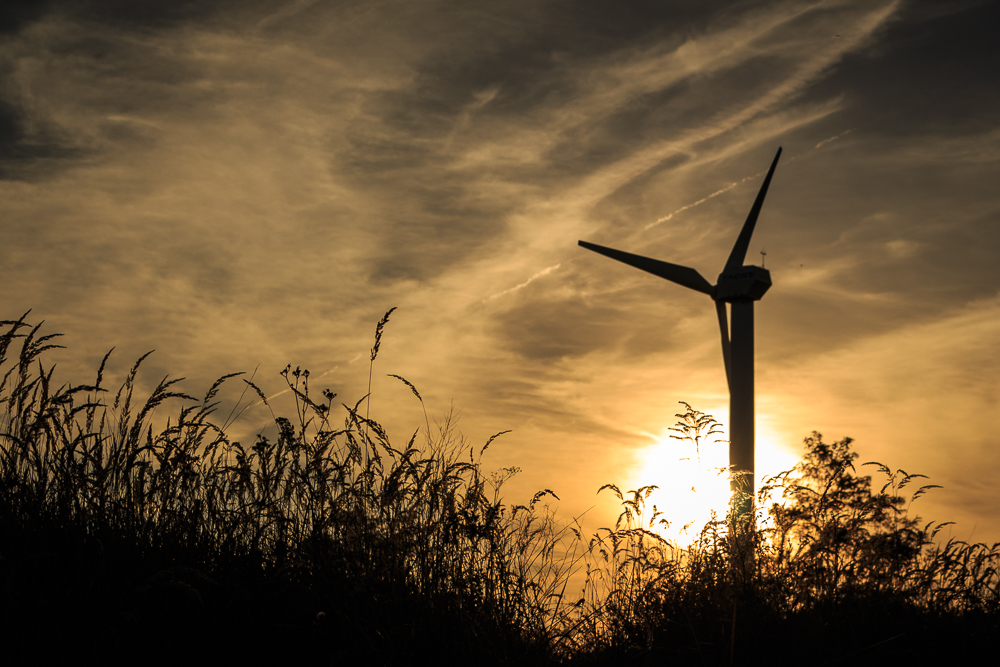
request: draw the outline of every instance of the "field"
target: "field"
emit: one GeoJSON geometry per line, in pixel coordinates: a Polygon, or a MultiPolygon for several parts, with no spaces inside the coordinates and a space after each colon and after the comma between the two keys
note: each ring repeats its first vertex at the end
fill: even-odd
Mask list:
{"type": "MultiPolygon", "coordinates": [[[[480,457],[493,441],[471,445],[457,437],[447,419],[433,429],[429,418],[407,443],[390,443],[364,398],[343,406],[331,392],[311,390],[308,370],[286,368],[283,375],[295,399],[295,415],[273,417],[278,435],[244,445],[226,435],[234,415],[217,422],[218,392],[236,383],[245,401],[267,401],[261,388],[237,375],[222,377],[200,398],[183,395],[166,379],[145,399],[134,396],[141,358],[115,389],[106,388],[103,362],[92,385],[54,385],[44,357],[58,339],[21,319],[0,323],[0,620],[10,663],[80,660],[306,661],[316,665],[358,660],[373,664],[665,664],[877,664],[989,654],[1000,634],[1000,547],[936,539],[942,523],[925,523],[907,512],[911,500],[934,488],[923,479],[879,464],[866,464],[879,481],[861,473],[849,439],[827,444],[815,433],[805,439],[803,459],[792,471],[763,482],[751,518],[718,517],[689,549],[666,542],[656,530],[663,517],[644,505],[651,487],[628,491],[606,486],[622,502],[619,523],[587,536],[572,518],[555,516],[543,502],[553,492],[544,488],[526,505],[506,504],[502,485],[516,470],[484,471],[480,457]],[[587,577],[582,592],[569,584],[574,571],[587,577]],[[156,429],[152,415],[170,409],[172,417],[156,429]]],[[[715,422],[690,407],[677,426],[683,437],[698,438],[715,422]]],[[[374,366],[389,313],[378,324],[370,358],[374,366]]]]}

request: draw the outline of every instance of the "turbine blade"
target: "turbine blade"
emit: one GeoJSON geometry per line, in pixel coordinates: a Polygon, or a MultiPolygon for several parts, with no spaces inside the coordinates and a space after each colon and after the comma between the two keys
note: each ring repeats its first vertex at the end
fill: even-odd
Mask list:
{"type": "Polygon", "coordinates": [[[725,270],[736,268],[743,266],[753,231],[774,172],[782,151],[780,146],[769,169],[758,194],[725,266],[725,270]]]}
{"type": "Polygon", "coordinates": [[[731,348],[728,322],[726,306],[726,302],[722,301],[716,301],[716,306],[720,329],[723,353],[725,367],[727,380],[727,385],[732,391],[731,376],[731,348]]]}
{"type": "Polygon", "coordinates": [[[613,249],[580,240],[578,244],[585,248],[653,274],[694,290],[711,295],[714,287],[694,269],[613,249]]]}

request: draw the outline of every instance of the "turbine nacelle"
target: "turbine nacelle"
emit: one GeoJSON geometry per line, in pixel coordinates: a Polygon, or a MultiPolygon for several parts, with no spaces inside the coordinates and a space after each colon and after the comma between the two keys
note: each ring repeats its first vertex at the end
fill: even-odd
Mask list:
{"type": "Polygon", "coordinates": [[[719,276],[712,295],[716,301],[725,302],[744,301],[749,300],[753,301],[760,300],[772,284],[769,271],[762,267],[749,265],[733,269],[726,269],[719,276]]]}

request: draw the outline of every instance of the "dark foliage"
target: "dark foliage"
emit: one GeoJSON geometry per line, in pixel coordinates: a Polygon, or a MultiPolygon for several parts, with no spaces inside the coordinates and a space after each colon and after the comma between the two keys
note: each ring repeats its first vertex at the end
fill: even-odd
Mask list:
{"type": "MultiPolygon", "coordinates": [[[[728,521],[709,522],[692,549],[676,549],[638,522],[649,487],[623,496],[623,513],[618,526],[598,543],[614,545],[614,557],[599,562],[601,573],[614,582],[609,595],[593,599],[574,663],[587,664],[657,664],[678,659],[687,664],[730,665],[839,664],[884,664],[907,660],[986,655],[1000,629],[1000,548],[951,540],[941,546],[934,540],[944,524],[924,524],[908,514],[909,503],[934,486],[923,485],[906,498],[900,492],[921,476],[872,463],[887,479],[878,492],[873,490],[871,477],[857,475],[850,438],[828,444],[815,432],[805,440],[805,458],[792,470],[764,481],[757,497],[757,528],[728,521]]],[[[691,439],[707,434],[715,422],[689,407],[677,429],[691,439]]]]}
{"type": "MultiPolygon", "coordinates": [[[[935,539],[943,524],[923,524],[909,513],[910,503],[934,485],[908,490],[921,476],[869,463],[886,481],[877,491],[870,476],[858,475],[850,439],[827,444],[818,433],[806,438],[804,458],[795,468],[761,484],[754,521],[736,522],[731,515],[708,523],[692,547],[680,549],[657,532],[663,516],[644,507],[653,486],[625,492],[608,484],[624,508],[615,527],[599,529],[579,557],[582,532],[574,525],[561,528],[541,502],[553,492],[541,491],[525,506],[503,504],[500,490],[515,468],[484,474],[480,458],[495,436],[477,452],[461,440],[449,419],[397,448],[369,413],[367,399],[335,408],[333,392],[309,393],[309,371],[287,367],[281,374],[296,403],[295,418],[274,417],[276,435],[243,447],[212,420],[219,391],[239,374],[221,377],[200,400],[176,391],[177,380],[164,379],[141,404],[133,400],[140,358],[113,395],[104,388],[105,356],[93,385],[55,385],[41,358],[56,341],[22,319],[0,323],[0,514],[0,626],[10,664],[103,660],[109,663],[151,661],[415,664],[665,664],[867,664],[949,658],[991,649],[1000,631],[1000,548],[935,539]],[[570,573],[587,573],[581,600],[565,596],[570,573]],[[173,417],[154,429],[153,411],[180,404],[173,417]]],[[[716,421],[686,405],[675,432],[699,446],[717,429],[716,421]]],[[[370,360],[374,365],[389,313],[378,323],[370,360]]],[[[244,379],[243,392],[268,405],[262,390],[244,379]]],[[[416,386],[396,375],[420,401],[416,386]]]]}
{"type": "MultiPolygon", "coordinates": [[[[472,450],[456,436],[448,419],[419,446],[416,433],[401,450],[391,444],[380,424],[361,413],[361,403],[346,407],[342,426],[331,423],[334,394],[324,390],[322,402],[310,395],[307,370],[286,368],[282,375],[296,399],[297,421],[276,417],[277,436],[258,438],[250,448],[232,440],[210,420],[224,376],[199,401],[174,390],[177,380],[162,380],[146,401],[136,406],[133,397],[140,358],[113,397],[103,389],[104,362],[93,385],[56,387],[40,360],[55,339],[20,319],[0,335],[0,369],[13,345],[21,348],[0,382],[0,619],[7,641],[6,657],[34,662],[98,659],[168,658],[224,661],[301,658],[326,663],[345,659],[394,664],[434,659],[482,664],[539,661],[551,653],[553,585],[560,580],[554,549],[559,537],[537,494],[528,506],[506,507],[499,488],[512,471],[486,476],[472,450]],[[184,404],[158,433],[150,424],[154,410],[170,402],[184,404]]],[[[371,361],[376,357],[386,317],[379,324],[371,361]]],[[[245,388],[266,404],[264,393],[246,380],[245,388]]]]}

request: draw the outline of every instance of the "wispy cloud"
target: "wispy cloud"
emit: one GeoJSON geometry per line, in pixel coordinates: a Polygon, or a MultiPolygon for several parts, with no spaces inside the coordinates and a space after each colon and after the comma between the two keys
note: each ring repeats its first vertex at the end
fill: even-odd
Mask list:
{"type": "MultiPolygon", "coordinates": [[[[4,219],[0,274],[9,310],[30,308],[74,336],[94,359],[115,343],[125,358],[158,347],[155,370],[188,375],[192,383],[245,366],[280,369],[290,362],[341,370],[370,346],[371,328],[388,306],[401,306],[379,362],[419,384],[426,401],[460,399],[470,434],[519,427],[510,440],[512,463],[551,472],[557,459],[574,459],[564,483],[586,486],[607,472],[624,470],[642,431],[659,432],[679,399],[725,406],[725,385],[711,304],[638,272],[583,256],[575,241],[583,238],[707,266],[728,248],[776,145],[786,147],[755,242],[766,246],[775,287],[759,306],[761,376],[785,367],[842,388],[853,372],[836,364],[864,364],[864,378],[892,377],[901,358],[858,351],[880,336],[882,352],[910,325],[931,346],[963,326],[953,309],[996,294],[999,136],[991,115],[995,85],[953,90],[953,82],[992,80],[992,50],[954,67],[948,63],[974,44],[951,37],[945,46],[926,49],[948,26],[923,24],[912,6],[893,1],[765,2],[710,9],[667,2],[633,14],[602,7],[586,13],[564,3],[508,1],[479,5],[299,1],[184,10],[151,2],[109,21],[97,1],[73,12],[40,13],[0,42],[0,196],[4,219]],[[570,438],[592,458],[566,455],[570,438]]],[[[787,428],[803,425],[809,387],[796,386],[787,428]]],[[[330,375],[344,396],[367,391],[341,372],[330,375]]],[[[851,417],[831,399],[831,419],[851,417]]],[[[912,410],[931,414],[924,394],[912,410]]],[[[893,395],[880,389],[872,400],[887,404],[893,395]]],[[[989,341],[993,330],[969,325],[989,341]]]]}

